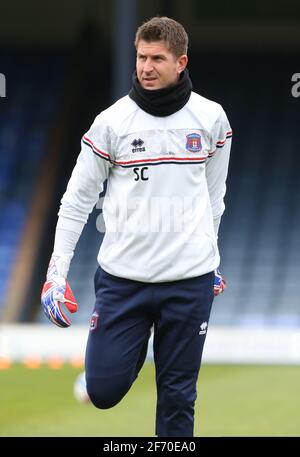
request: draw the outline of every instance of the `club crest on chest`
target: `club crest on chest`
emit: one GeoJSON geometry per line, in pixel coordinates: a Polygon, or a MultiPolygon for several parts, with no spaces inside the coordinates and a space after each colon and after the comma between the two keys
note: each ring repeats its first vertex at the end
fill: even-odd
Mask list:
{"type": "Polygon", "coordinates": [[[186,149],[191,152],[200,152],[202,148],[201,139],[201,135],[200,135],[196,133],[193,133],[186,135],[186,149]]]}

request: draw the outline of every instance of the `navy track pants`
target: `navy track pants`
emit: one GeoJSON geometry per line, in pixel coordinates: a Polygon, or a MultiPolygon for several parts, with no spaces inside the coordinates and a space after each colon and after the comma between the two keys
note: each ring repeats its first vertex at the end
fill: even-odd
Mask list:
{"type": "Polygon", "coordinates": [[[115,406],[129,390],[144,362],[152,325],[154,329],[154,339],[153,343],[157,390],[156,435],[167,437],[193,436],[194,420],[194,405],[196,398],[196,386],[213,298],[214,272],[199,277],[177,281],[160,283],[145,283],[116,277],[109,274],[99,267],[95,275],[96,302],[92,317],[86,352],[85,368],[88,393],[94,405],[99,408],[106,409],[115,406]]]}

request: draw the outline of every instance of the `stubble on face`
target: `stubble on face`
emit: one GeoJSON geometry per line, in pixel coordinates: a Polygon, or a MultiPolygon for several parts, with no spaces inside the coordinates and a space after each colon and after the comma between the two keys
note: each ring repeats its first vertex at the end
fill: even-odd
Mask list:
{"type": "Polygon", "coordinates": [[[152,90],[159,89],[173,85],[177,82],[182,69],[182,65],[180,62],[180,58],[176,58],[172,52],[171,53],[164,41],[151,42],[147,42],[143,40],[140,40],[137,47],[137,55],[136,68],[138,81],[144,89],[152,90]]]}

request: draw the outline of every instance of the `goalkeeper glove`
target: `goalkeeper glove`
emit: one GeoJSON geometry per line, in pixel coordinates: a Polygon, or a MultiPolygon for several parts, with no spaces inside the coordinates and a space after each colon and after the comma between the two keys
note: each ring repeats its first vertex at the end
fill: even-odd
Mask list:
{"type": "Polygon", "coordinates": [[[222,276],[218,268],[215,270],[214,289],[214,296],[216,296],[220,294],[224,291],[227,286],[225,279],[222,276]]]}
{"type": "Polygon", "coordinates": [[[69,284],[66,278],[70,263],[71,258],[66,256],[57,256],[53,255],[50,261],[47,275],[47,279],[42,289],[41,300],[44,312],[48,319],[59,327],[67,327],[71,325],[71,323],[62,310],[63,303],[71,313],[75,313],[79,309],[69,284]]]}

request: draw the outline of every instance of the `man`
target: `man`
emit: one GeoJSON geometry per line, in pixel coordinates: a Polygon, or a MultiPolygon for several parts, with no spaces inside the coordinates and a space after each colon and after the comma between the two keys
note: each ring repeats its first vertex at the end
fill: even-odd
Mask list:
{"type": "Polygon", "coordinates": [[[154,17],[137,29],[135,45],[137,50],[136,71],[131,92],[97,116],[89,131],[82,138],[82,148],[61,204],[57,226],[54,249],[42,295],[44,309],[48,319],[65,328],[71,324],[60,308],[63,302],[72,313],[78,308],[66,278],[77,241],[102,189],[103,182],[107,179],[107,190],[103,208],[106,232],[98,257],[99,267],[95,276],[96,304],[92,315],[86,353],[85,368],[88,394],[95,406],[103,409],[112,407],[122,399],[136,378],[145,358],[150,330],[154,328],[154,357],[156,369],[157,397],[156,436],[193,436],[194,408],[197,381],[213,297],[224,290],[225,284],[217,269],[220,261],[217,244],[217,234],[224,207],[225,184],[230,152],[231,127],[221,106],[194,93],[187,69],[187,55],[188,37],[182,25],[167,17],[154,17]]]}

